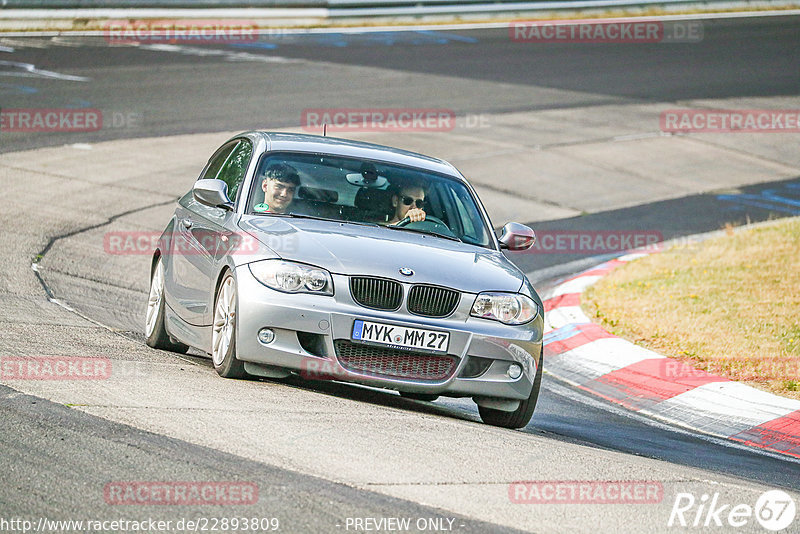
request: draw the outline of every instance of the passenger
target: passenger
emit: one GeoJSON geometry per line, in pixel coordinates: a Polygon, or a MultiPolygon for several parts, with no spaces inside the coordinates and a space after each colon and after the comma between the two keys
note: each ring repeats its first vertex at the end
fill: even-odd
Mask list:
{"type": "Polygon", "coordinates": [[[395,210],[394,217],[386,223],[393,226],[407,217],[413,222],[425,221],[426,214],[423,208],[425,200],[425,191],[421,186],[415,185],[408,185],[400,189],[392,198],[392,205],[395,210]]]}
{"type": "Polygon", "coordinates": [[[300,184],[300,180],[299,175],[296,169],[289,165],[284,163],[276,163],[269,166],[265,172],[262,184],[262,189],[264,192],[264,202],[254,206],[254,211],[258,213],[276,213],[281,214],[286,213],[293,200],[297,188],[300,184]]]}

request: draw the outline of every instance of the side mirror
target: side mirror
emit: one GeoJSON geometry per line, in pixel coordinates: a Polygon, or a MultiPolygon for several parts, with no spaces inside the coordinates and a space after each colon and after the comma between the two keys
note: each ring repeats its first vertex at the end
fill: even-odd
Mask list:
{"type": "Polygon", "coordinates": [[[510,222],[505,225],[499,238],[500,246],[503,249],[507,249],[513,251],[527,250],[534,244],[536,239],[534,231],[530,227],[514,222],[510,222]]]}
{"type": "Polygon", "coordinates": [[[205,205],[213,207],[219,207],[231,211],[233,210],[234,206],[233,202],[229,198],[227,192],[227,185],[224,181],[217,179],[202,179],[195,182],[192,191],[194,199],[205,205]]]}

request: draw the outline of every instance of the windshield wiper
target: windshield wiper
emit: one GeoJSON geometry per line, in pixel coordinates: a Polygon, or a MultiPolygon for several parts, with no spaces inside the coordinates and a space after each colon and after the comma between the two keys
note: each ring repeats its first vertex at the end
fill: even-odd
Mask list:
{"type": "Polygon", "coordinates": [[[451,236],[447,235],[410,228],[398,226],[389,225],[385,225],[384,228],[389,228],[389,229],[405,231],[434,236],[463,243],[461,239],[455,236],[451,236]]]}
{"type": "Polygon", "coordinates": [[[337,219],[325,217],[304,214],[294,213],[287,213],[285,214],[275,214],[278,215],[282,215],[294,218],[300,218],[316,220],[327,221],[342,223],[361,225],[370,226],[377,226],[377,223],[366,222],[358,221],[353,221],[341,219],[337,219]]]}

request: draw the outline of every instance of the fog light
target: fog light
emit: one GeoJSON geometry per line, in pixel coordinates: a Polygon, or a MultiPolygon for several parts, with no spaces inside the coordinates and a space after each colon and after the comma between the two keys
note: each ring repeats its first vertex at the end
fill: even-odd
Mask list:
{"type": "Polygon", "coordinates": [[[522,372],[522,368],[518,363],[514,363],[509,366],[507,373],[511,379],[517,379],[521,376],[522,372]]]}
{"type": "Polygon", "coordinates": [[[265,345],[271,343],[275,338],[275,334],[273,330],[268,328],[262,328],[258,333],[258,338],[259,342],[265,345]]]}

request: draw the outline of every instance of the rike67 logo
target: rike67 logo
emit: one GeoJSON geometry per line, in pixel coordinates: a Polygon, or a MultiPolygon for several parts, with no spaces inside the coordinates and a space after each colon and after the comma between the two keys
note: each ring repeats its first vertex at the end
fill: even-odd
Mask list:
{"type": "Polygon", "coordinates": [[[742,503],[738,504],[727,503],[721,498],[719,493],[701,495],[699,499],[693,494],[682,492],[677,494],[667,523],[668,527],[710,528],[719,527],[727,531],[733,528],[739,528],[750,524],[754,518],[765,529],[775,532],[784,530],[793,523],[796,513],[796,504],[790,495],[780,490],[771,490],[762,494],[757,500],[754,506],[742,503]]]}

